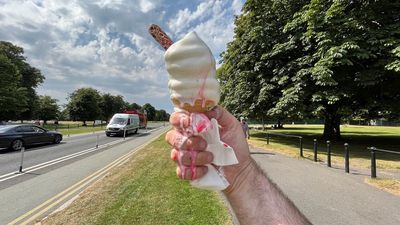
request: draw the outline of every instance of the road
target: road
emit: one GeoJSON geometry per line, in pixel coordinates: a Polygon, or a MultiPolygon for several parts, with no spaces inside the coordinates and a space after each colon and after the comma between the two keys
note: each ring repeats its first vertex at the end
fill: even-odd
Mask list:
{"type": "Polygon", "coordinates": [[[122,137],[107,137],[102,133],[79,135],[64,139],[62,143],[58,145],[40,146],[27,149],[24,154],[24,173],[17,173],[22,155],[18,152],[1,152],[0,157],[0,199],[2,206],[0,209],[0,224],[23,224],[27,221],[31,223],[35,218],[32,216],[42,217],[73,197],[89,185],[102,177],[108,170],[100,170],[113,162],[120,164],[127,159],[127,154],[131,155],[142,145],[163,133],[170,128],[162,126],[163,122],[158,124],[150,124],[148,130],[140,130],[138,134],[129,135],[124,141],[122,137]],[[98,148],[96,148],[97,136],[98,138],[98,148]],[[63,193],[60,198],[59,193],[63,193]]]}

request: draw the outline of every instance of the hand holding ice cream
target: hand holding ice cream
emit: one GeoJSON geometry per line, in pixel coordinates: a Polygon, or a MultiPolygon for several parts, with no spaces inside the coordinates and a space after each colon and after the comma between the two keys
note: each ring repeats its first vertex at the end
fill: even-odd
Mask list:
{"type": "Polygon", "coordinates": [[[237,164],[238,161],[232,148],[227,144],[220,140],[219,130],[219,126],[216,119],[210,119],[202,113],[209,111],[217,105],[220,97],[219,90],[219,84],[216,78],[215,60],[210,50],[207,46],[198,36],[195,32],[191,32],[174,44],[162,30],[157,25],[152,25],[149,30],[151,34],[161,45],[166,50],[165,57],[166,67],[169,74],[169,86],[172,102],[174,103],[176,111],[180,112],[181,121],[179,129],[182,134],[180,139],[182,143],[177,146],[175,142],[176,136],[170,138],[176,148],[172,151],[172,158],[177,160],[179,166],[177,172],[181,178],[189,178],[193,186],[206,189],[217,190],[222,190],[228,187],[229,183],[225,178],[222,166],[237,164]],[[201,150],[205,150],[213,153],[211,164],[206,165],[207,169],[204,167],[200,168],[196,167],[196,159],[205,153],[200,152],[195,149],[184,149],[185,143],[191,136],[199,136],[205,140],[207,144],[206,148],[201,150]],[[188,126],[184,127],[182,122],[184,114],[189,117],[188,126]],[[184,165],[182,158],[190,157],[190,166],[184,165]],[[205,170],[208,170],[205,176],[201,176],[205,170]]]}

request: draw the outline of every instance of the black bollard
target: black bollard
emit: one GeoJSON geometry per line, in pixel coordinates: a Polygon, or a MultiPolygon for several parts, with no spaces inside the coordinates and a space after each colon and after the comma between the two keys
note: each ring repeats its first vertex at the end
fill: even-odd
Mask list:
{"type": "Polygon", "coordinates": [[[302,137],[299,137],[300,145],[300,156],[303,157],[304,157],[303,154],[303,144],[302,137]]]}
{"type": "Polygon", "coordinates": [[[317,139],[314,139],[314,161],[317,162],[317,139]]]}
{"type": "Polygon", "coordinates": [[[331,167],[331,153],[330,142],[329,140],[325,143],[327,143],[327,166],[330,167],[331,167]]]}
{"type": "Polygon", "coordinates": [[[371,178],[375,178],[377,177],[376,174],[376,153],[375,149],[377,148],[374,147],[369,148],[371,149],[371,178]]]}
{"type": "Polygon", "coordinates": [[[267,133],[267,144],[269,144],[269,133],[267,133]]]}
{"type": "Polygon", "coordinates": [[[349,154],[348,143],[344,143],[345,153],[345,172],[348,173],[349,173],[349,154]]]}

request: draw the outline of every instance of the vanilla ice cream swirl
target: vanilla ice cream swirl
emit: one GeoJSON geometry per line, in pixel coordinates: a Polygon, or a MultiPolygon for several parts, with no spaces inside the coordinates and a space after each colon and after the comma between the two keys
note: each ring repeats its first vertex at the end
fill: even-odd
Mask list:
{"type": "Polygon", "coordinates": [[[169,88],[171,97],[176,107],[182,108],[186,104],[193,106],[195,102],[201,100],[204,109],[205,103],[211,101],[217,106],[220,97],[219,86],[216,76],[215,60],[210,50],[204,42],[203,42],[194,31],[188,34],[182,39],[170,46],[166,52],[165,55],[166,68],[169,74],[169,88]]]}

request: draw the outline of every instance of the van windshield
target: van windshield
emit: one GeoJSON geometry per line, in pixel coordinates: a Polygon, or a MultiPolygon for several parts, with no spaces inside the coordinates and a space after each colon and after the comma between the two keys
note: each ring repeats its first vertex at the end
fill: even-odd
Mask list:
{"type": "Polygon", "coordinates": [[[110,122],[111,125],[115,124],[122,125],[126,124],[127,120],[127,118],[121,118],[115,117],[117,118],[113,118],[110,122]]]}

